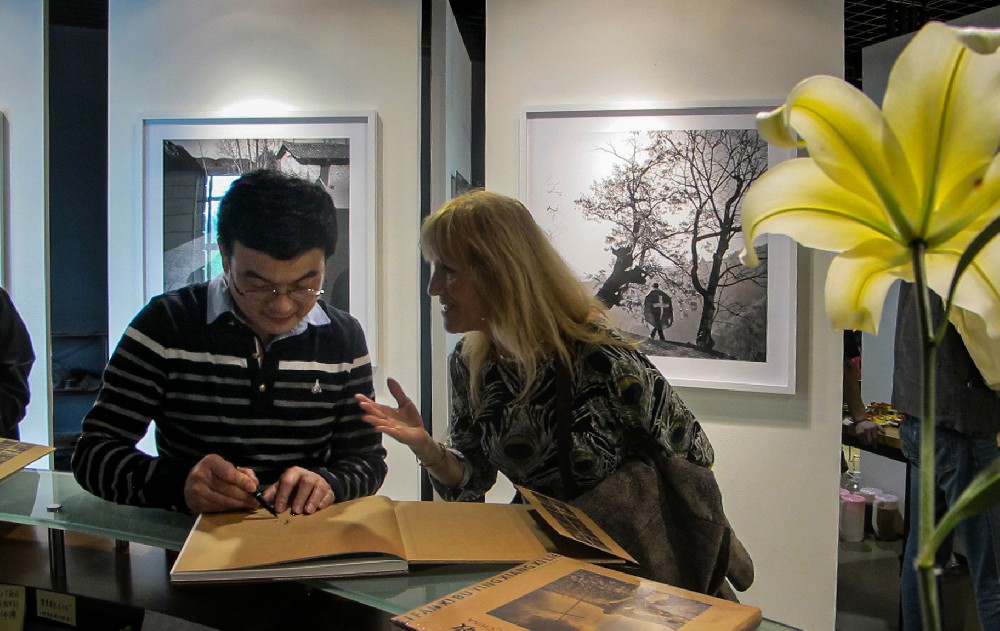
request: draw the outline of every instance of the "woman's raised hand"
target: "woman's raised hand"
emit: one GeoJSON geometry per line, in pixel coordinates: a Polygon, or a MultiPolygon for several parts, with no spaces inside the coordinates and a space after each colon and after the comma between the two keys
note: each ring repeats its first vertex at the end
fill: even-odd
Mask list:
{"type": "Polygon", "coordinates": [[[361,394],[354,395],[364,413],[362,419],[371,425],[378,431],[390,436],[406,445],[416,452],[428,444],[434,442],[424,428],[423,421],[417,407],[412,400],[408,398],[400,384],[395,379],[389,378],[387,384],[390,392],[396,401],[398,407],[394,408],[390,406],[377,403],[371,399],[361,394]]]}

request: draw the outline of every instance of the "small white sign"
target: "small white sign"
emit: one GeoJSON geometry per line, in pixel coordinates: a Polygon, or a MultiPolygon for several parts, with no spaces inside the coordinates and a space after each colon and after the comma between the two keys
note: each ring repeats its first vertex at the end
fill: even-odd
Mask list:
{"type": "Polygon", "coordinates": [[[37,590],[36,595],[36,612],[38,617],[66,624],[76,627],[76,599],[73,595],[37,590]]]}
{"type": "Polygon", "coordinates": [[[0,583],[0,631],[22,631],[24,627],[24,621],[26,605],[25,587],[0,583]]]}

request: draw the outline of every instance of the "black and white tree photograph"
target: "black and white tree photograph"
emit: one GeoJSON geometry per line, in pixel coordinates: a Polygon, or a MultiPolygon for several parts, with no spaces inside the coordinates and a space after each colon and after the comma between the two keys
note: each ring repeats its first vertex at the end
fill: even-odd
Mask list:
{"type": "Polygon", "coordinates": [[[769,168],[769,147],[756,130],[752,114],[634,115],[607,112],[530,117],[527,126],[527,205],[564,257],[607,310],[612,324],[639,344],[658,366],[671,366],[680,374],[690,374],[689,367],[701,365],[710,377],[727,371],[738,376],[784,360],[789,343],[775,345],[772,336],[788,337],[788,328],[776,328],[771,319],[788,305],[771,305],[777,295],[780,302],[790,302],[788,259],[781,251],[776,267],[767,241],[754,244],[763,264],[751,269],[741,264],[738,254],[743,249],[741,207],[748,188],[769,168]],[[782,284],[775,293],[772,282],[782,284]]]}

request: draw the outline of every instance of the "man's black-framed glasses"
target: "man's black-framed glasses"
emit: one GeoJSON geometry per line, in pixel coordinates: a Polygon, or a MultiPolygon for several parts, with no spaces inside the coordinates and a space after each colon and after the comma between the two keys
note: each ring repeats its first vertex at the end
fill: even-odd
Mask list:
{"type": "Polygon", "coordinates": [[[298,304],[306,304],[317,299],[325,293],[325,290],[306,287],[295,287],[285,291],[281,291],[274,287],[242,290],[236,285],[234,277],[230,274],[228,280],[231,287],[238,295],[256,303],[269,303],[275,300],[280,296],[287,296],[298,304]]]}

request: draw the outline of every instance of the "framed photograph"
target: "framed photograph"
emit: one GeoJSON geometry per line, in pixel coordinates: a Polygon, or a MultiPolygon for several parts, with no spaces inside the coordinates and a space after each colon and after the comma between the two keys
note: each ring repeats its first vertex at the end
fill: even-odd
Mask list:
{"type": "Polygon", "coordinates": [[[522,123],[520,196],[566,260],[608,310],[612,324],[634,339],[673,385],[793,394],[795,383],[795,247],[790,239],[768,235],[755,245],[763,263],[753,270],[739,263],[742,242],[741,203],[748,187],[768,168],[794,153],[769,147],[756,131],[755,114],[770,107],[749,105],[740,107],[692,106],[634,110],[561,108],[526,112],[522,123]]]}
{"type": "Polygon", "coordinates": [[[327,260],[323,301],[353,314],[364,327],[373,364],[378,358],[377,282],[376,115],[373,111],[329,116],[278,118],[235,118],[147,119],[143,121],[145,272],[145,299],[193,282],[203,282],[223,272],[216,236],[216,216],[222,196],[241,174],[260,168],[273,168],[320,183],[327,189],[337,210],[338,240],[335,253],[327,260]]]}

